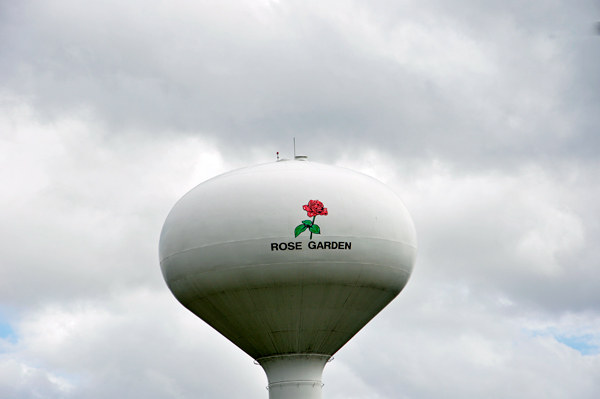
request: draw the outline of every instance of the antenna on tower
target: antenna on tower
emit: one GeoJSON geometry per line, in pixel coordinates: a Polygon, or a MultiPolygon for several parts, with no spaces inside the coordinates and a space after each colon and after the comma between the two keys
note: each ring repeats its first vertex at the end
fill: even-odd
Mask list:
{"type": "Polygon", "coordinates": [[[296,147],[295,136],[293,139],[294,155],[294,160],[296,156],[296,147]]]}

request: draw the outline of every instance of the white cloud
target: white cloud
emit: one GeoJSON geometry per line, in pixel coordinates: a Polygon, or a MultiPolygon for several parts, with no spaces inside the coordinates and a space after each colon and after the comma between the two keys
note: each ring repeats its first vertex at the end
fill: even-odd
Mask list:
{"type": "Polygon", "coordinates": [[[0,356],[0,395],[7,398],[64,398],[72,392],[73,386],[66,379],[43,370],[22,364],[13,359],[6,359],[6,356],[0,356]]]}
{"type": "Polygon", "coordinates": [[[160,138],[148,141],[137,136],[118,138],[105,138],[87,119],[73,118],[44,124],[35,120],[24,105],[14,107],[4,107],[0,122],[5,156],[1,160],[1,170],[9,177],[6,181],[6,194],[0,196],[0,205],[9,211],[0,215],[4,228],[2,232],[3,267],[2,272],[2,297],[14,305],[73,295],[103,294],[116,287],[131,284],[161,283],[157,265],[154,274],[147,272],[147,265],[156,264],[156,247],[161,226],[170,208],[181,195],[198,183],[230,168],[210,143],[196,138],[182,137],[177,141],[160,138]]]}

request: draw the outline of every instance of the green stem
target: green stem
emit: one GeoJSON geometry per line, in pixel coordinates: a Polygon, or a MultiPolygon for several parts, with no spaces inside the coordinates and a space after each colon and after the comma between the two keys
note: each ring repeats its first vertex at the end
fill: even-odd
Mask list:
{"type": "MultiPolygon", "coordinates": [[[[314,222],[316,218],[316,214],[313,218],[312,223],[313,226],[314,224],[314,222]]],[[[312,236],[313,234],[311,230],[310,239],[312,239],[312,236]]]]}

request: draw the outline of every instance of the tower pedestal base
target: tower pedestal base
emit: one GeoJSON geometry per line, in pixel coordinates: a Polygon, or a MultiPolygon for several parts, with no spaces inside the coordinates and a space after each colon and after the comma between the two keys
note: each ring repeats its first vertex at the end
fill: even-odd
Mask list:
{"type": "Polygon", "coordinates": [[[332,357],[328,355],[312,354],[292,354],[288,355],[271,356],[257,359],[257,362],[262,366],[266,373],[269,383],[269,399],[321,399],[323,383],[321,382],[323,370],[327,362],[332,357]]]}

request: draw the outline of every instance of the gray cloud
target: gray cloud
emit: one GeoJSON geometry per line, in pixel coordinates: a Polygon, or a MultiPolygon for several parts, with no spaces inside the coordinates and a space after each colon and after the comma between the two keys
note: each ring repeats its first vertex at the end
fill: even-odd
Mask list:
{"type": "Polygon", "coordinates": [[[158,269],[157,241],[164,218],[176,200],[199,182],[234,168],[274,160],[275,151],[291,157],[291,137],[297,137],[298,150],[316,160],[360,170],[387,183],[404,199],[414,218],[421,247],[416,270],[404,293],[338,353],[325,372],[325,398],[523,397],[590,398],[597,396],[600,337],[598,250],[598,129],[599,124],[598,37],[593,30],[598,8],[584,2],[368,2],[180,2],[167,6],[159,2],[57,2],[25,1],[0,4],[0,205],[0,313],[14,333],[0,338],[0,396],[20,398],[191,397],[265,397],[265,376],[252,360],[178,305],[168,292],[158,269]]]}
{"type": "MultiPolygon", "coordinates": [[[[157,3],[94,2],[84,7],[67,2],[59,6],[26,1],[4,11],[3,67],[7,90],[31,97],[41,118],[51,118],[59,113],[91,112],[116,135],[133,128],[163,134],[174,131],[217,137],[223,150],[244,148],[296,135],[306,144],[317,142],[343,151],[358,145],[406,155],[435,156],[459,163],[497,165],[547,156],[564,156],[564,148],[590,152],[590,127],[596,125],[597,84],[590,69],[596,64],[595,37],[585,30],[586,5],[573,9],[572,5],[539,2],[526,6],[498,1],[485,7],[465,2],[451,5],[430,1],[419,6],[389,3],[312,4],[293,2],[194,4],[183,2],[165,9],[157,3]]],[[[327,159],[329,151],[310,145],[311,153],[327,159]]]]}

